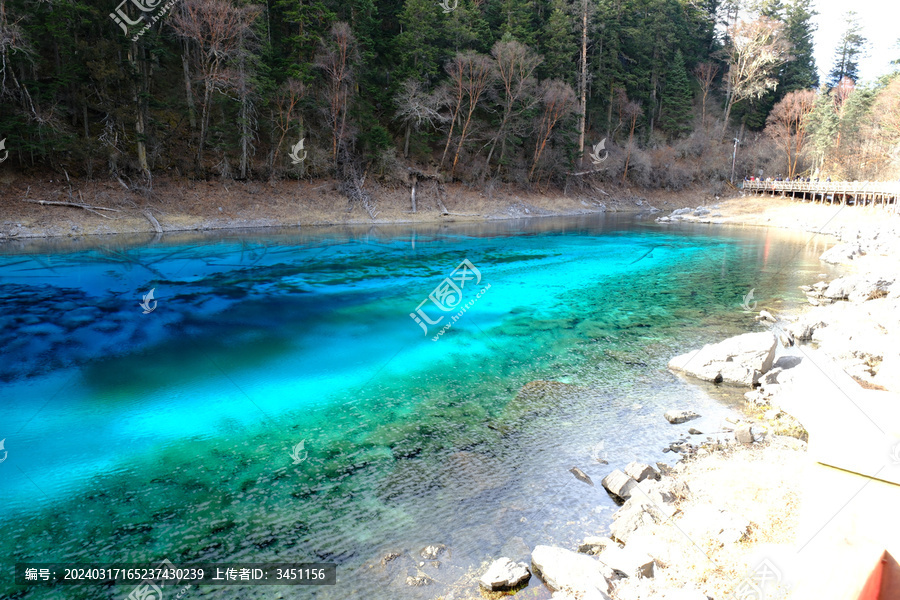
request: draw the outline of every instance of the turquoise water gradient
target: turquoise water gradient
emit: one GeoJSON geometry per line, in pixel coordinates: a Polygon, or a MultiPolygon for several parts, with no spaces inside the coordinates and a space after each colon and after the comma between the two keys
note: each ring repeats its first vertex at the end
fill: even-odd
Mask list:
{"type": "MultiPolygon", "coordinates": [[[[130,590],[95,587],[17,589],[11,582],[13,563],[63,561],[283,562],[337,561],[339,585],[328,588],[198,588],[185,598],[434,598],[458,588],[485,560],[545,543],[571,544],[582,535],[604,531],[614,506],[598,484],[606,473],[633,460],[665,460],[660,448],[684,432],[662,421],[662,412],[675,406],[695,409],[705,417],[695,425],[710,432],[731,409],[732,396],[709,397],[706,389],[678,379],[664,369],[668,358],[691,347],[756,327],[739,302],[752,287],[761,307],[779,310],[804,300],[796,288],[823,270],[816,260],[821,240],[757,229],[678,226],[666,228],[631,217],[604,216],[474,225],[297,230],[134,240],[10,243],[0,247],[0,434],[9,456],[0,466],[0,597],[17,591],[21,598],[123,598],[130,590]],[[436,343],[408,316],[464,258],[481,270],[482,282],[462,289],[465,303],[482,287],[490,287],[436,343]],[[431,543],[447,546],[439,568],[424,567],[435,583],[419,588],[406,586],[405,576],[417,573],[418,550],[431,543]],[[516,396],[522,386],[536,379],[568,383],[562,396],[527,402],[516,396]],[[595,480],[594,488],[575,480],[567,470],[576,464],[595,480]],[[145,315],[138,303],[152,287],[158,305],[145,315]],[[294,465],[291,449],[302,442],[305,459],[294,465]],[[591,460],[601,441],[609,466],[591,460]],[[381,559],[390,550],[406,554],[383,566],[381,559]]],[[[547,597],[535,578],[525,597],[547,597]]]]}

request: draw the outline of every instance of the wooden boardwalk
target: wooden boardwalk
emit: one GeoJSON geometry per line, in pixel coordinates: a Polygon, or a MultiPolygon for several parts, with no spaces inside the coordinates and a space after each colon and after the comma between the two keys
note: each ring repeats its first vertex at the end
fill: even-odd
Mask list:
{"type": "Polygon", "coordinates": [[[742,190],[746,193],[788,196],[804,201],[843,205],[870,206],[874,207],[880,205],[896,214],[900,195],[900,182],[806,182],[796,181],[788,182],[744,181],[742,190]]]}

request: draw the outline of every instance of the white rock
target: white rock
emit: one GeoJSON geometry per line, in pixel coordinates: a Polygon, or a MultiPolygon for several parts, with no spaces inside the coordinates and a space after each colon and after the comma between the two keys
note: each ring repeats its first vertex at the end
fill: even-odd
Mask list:
{"type": "Polygon", "coordinates": [[[742,334],[671,359],[668,364],[669,369],[684,372],[700,379],[717,383],[727,383],[751,387],[757,383],[760,376],[771,368],[774,358],[777,340],[773,331],[742,334]]]}
{"type": "Polygon", "coordinates": [[[532,565],[535,571],[552,591],[562,590],[575,592],[585,598],[592,598],[608,600],[609,582],[602,572],[603,566],[594,558],[561,548],[543,545],[539,545],[532,551],[532,565]]]}
{"type": "Polygon", "coordinates": [[[506,557],[501,557],[492,563],[484,574],[479,580],[479,584],[485,589],[491,591],[505,590],[516,587],[530,578],[531,574],[526,564],[522,563],[516,563],[506,557]]]}
{"type": "Polygon", "coordinates": [[[751,425],[746,423],[742,423],[736,427],[734,434],[737,441],[743,444],[749,444],[753,443],[754,439],[751,430],[751,425]]]}
{"type": "Polygon", "coordinates": [[[613,540],[607,537],[595,536],[587,536],[577,549],[579,553],[595,555],[601,552],[608,547],[616,544],[613,540]]]}
{"type": "Polygon", "coordinates": [[[654,577],[655,561],[647,554],[634,549],[627,546],[623,548],[616,546],[610,546],[601,553],[598,560],[615,571],[627,577],[654,577]]]}
{"type": "Polygon", "coordinates": [[[637,483],[636,481],[621,471],[617,469],[605,477],[601,483],[603,487],[616,497],[626,501],[630,496],[631,490],[637,483]]]}
{"type": "Polygon", "coordinates": [[[811,340],[816,330],[828,326],[815,312],[803,314],[797,321],[787,326],[787,331],[791,333],[796,340],[811,340]]]}
{"type": "Polygon", "coordinates": [[[819,257],[822,261],[833,264],[840,264],[847,263],[865,254],[862,250],[859,245],[855,244],[839,244],[826,251],[819,257]]]}
{"type": "Polygon", "coordinates": [[[693,419],[701,417],[700,415],[690,410],[670,410],[665,413],[664,416],[667,421],[672,424],[680,424],[693,419]]]}
{"type": "Polygon", "coordinates": [[[761,310],[755,320],[762,321],[766,321],[774,323],[778,320],[771,314],[771,313],[765,310],[761,310]]]}
{"type": "Polygon", "coordinates": [[[638,482],[642,482],[646,479],[659,479],[659,474],[657,470],[651,466],[646,464],[633,461],[626,466],[624,471],[626,475],[638,482]]]}
{"type": "MultiPolygon", "coordinates": [[[[676,510],[673,504],[674,495],[662,492],[659,483],[655,481],[649,480],[635,485],[631,492],[631,498],[615,513],[613,522],[610,526],[610,537],[626,543],[633,533],[645,525],[661,523],[673,516],[676,510]]],[[[687,496],[687,488],[685,484],[682,497],[687,496]]]]}

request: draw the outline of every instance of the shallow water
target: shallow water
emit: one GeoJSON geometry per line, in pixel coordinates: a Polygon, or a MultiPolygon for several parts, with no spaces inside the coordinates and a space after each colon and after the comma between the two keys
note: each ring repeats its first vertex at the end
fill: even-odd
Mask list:
{"type": "MultiPolygon", "coordinates": [[[[519,561],[537,543],[573,544],[582,535],[604,532],[615,506],[598,483],[607,472],[633,461],[674,460],[660,449],[686,431],[661,419],[669,407],[692,408],[705,416],[690,425],[713,432],[740,396],[681,380],[664,370],[667,359],[692,347],[757,327],[740,304],[751,288],[760,308],[781,310],[805,301],[797,287],[825,270],[816,259],[825,242],[815,236],[703,225],[660,226],[634,217],[602,216],[433,227],[332,228],[139,239],[124,238],[6,244],[0,254],[0,433],[9,456],[0,465],[0,566],[0,597],[18,590],[23,598],[124,598],[131,589],[97,587],[15,588],[10,569],[15,562],[278,562],[329,561],[338,563],[338,585],[331,587],[194,588],[184,597],[434,598],[452,591],[486,560],[506,554],[519,561]],[[424,330],[409,316],[465,258],[478,270],[461,290],[466,312],[435,342],[439,324],[424,330]],[[435,583],[417,588],[404,583],[418,571],[419,551],[428,544],[446,545],[439,564],[420,567],[435,583]],[[538,379],[571,384],[547,398],[516,399],[521,386],[538,379]],[[146,315],[138,303],[151,288],[158,304],[146,315]],[[581,467],[597,485],[580,483],[567,470],[581,467]],[[382,566],[387,551],[406,554],[382,566]]],[[[534,577],[525,598],[548,596],[534,577]]],[[[422,308],[430,318],[449,317],[429,301],[422,308]]]]}

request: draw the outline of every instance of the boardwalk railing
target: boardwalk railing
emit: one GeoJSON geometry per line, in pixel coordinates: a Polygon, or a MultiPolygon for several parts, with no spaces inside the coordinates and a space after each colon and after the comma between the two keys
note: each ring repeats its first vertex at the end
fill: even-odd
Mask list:
{"type": "Polygon", "coordinates": [[[766,194],[788,196],[806,201],[834,204],[874,205],[879,204],[896,212],[900,191],[900,182],[827,182],[777,181],[743,181],[743,191],[747,193],[766,194]]]}

